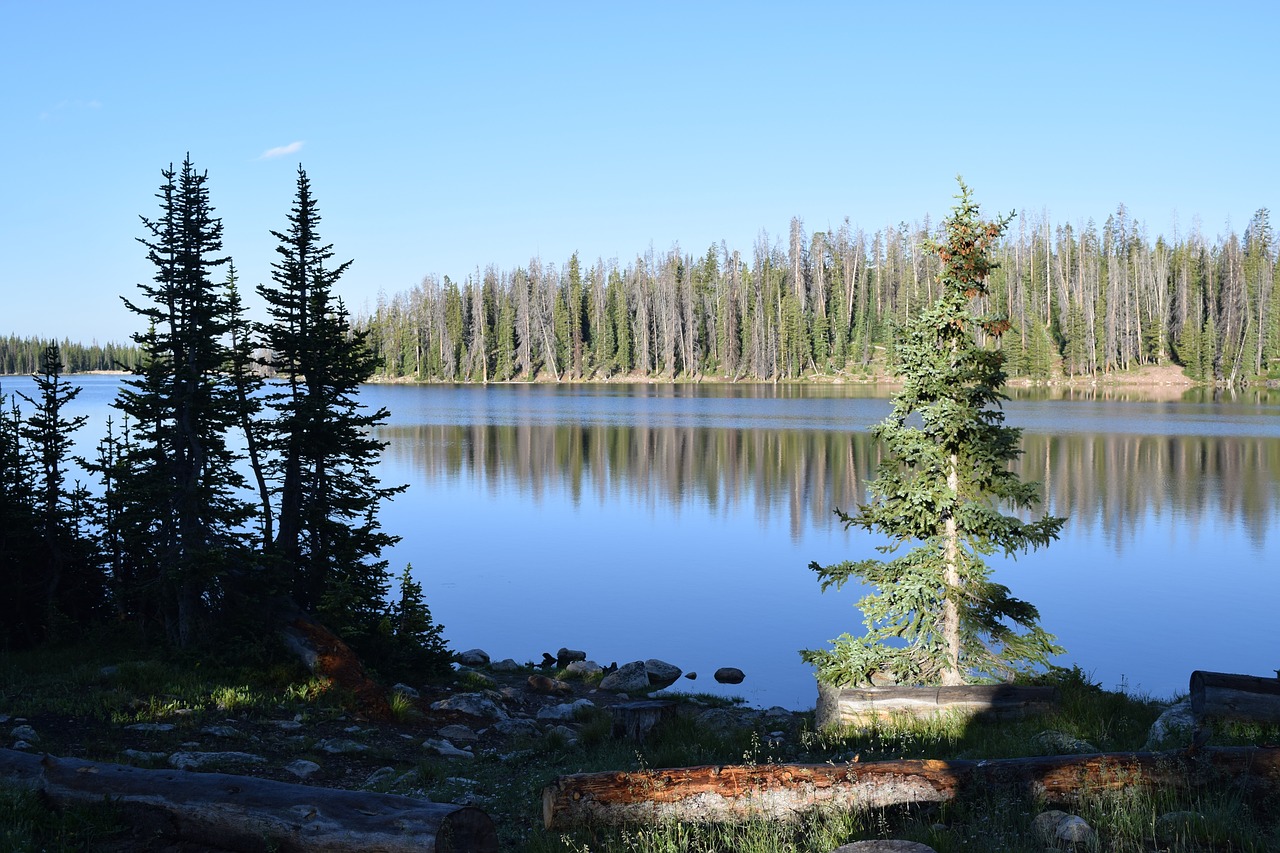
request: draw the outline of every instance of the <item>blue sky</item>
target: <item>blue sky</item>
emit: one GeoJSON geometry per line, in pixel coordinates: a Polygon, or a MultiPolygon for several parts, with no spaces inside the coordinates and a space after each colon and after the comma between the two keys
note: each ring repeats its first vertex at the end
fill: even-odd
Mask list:
{"type": "Polygon", "coordinates": [[[244,286],[268,280],[275,242],[267,232],[284,227],[299,162],[307,169],[324,219],[321,235],[354,264],[338,288],[353,311],[415,285],[429,272],[461,279],[480,266],[516,267],[535,255],[559,265],[575,250],[588,262],[679,246],[697,255],[721,240],[747,253],[762,230],[782,239],[793,215],[812,233],[849,221],[866,229],[945,216],[960,172],[989,214],[1017,208],[1071,223],[1104,218],[1121,203],[1154,234],[1189,231],[1197,217],[1206,236],[1242,229],[1256,209],[1280,204],[1276,55],[1280,3],[1244,3],[604,3],[120,3],[0,1],[0,333],[123,341],[139,324],[118,300],[148,278],[138,215],[153,215],[161,168],[189,154],[204,171],[244,286]]]}

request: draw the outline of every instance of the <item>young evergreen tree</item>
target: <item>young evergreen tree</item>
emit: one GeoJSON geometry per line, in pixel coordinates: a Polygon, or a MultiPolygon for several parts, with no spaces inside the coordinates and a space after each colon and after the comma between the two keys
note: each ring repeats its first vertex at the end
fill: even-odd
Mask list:
{"type": "Polygon", "coordinates": [[[45,586],[39,568],[40,556],[39,541],[32,534],[40,525],[34,461],[21,436],[22,421],[15,398],[0,399],[0,582],[7,593],[0,598],[0,648],[27,648],[44,640],[43,624],[45,612],[40,606],[45,586]]]}
{"type": "Polygon", "coordinates": [[[43,545],[42,565],[45,581],[41,605],[45,616],[45,639],[58,639],[60,623],[84,625],[93,617],[102,601],[103,580],[87,538],[81,535],[80,520],[88,497],[87,490],[77,482],[72,488],[67,488],[66,477],[74,433],[88,421],[87,414],[66,418],[65,407],[79,395],[81,387],[67,384],[63,377],[63,362],[60,347],[52,340],[41,355],[39,372],[32,375],[38,394],[34,397],[19,395],[35,408],[21,425],[20,432],[33,451],[36,468],[36,505],[39,521],[35,531],[43,545]]]}
{"type": "Polygon", "coordinates": [[[286,232],[276,232],[278,260],[273,266],[273,286],[258,286],[271,320],[260,331],[278,382],[267,403],[276,414],[269,428],[273,458],[268,467],[279,498],[275,536],[270,554],[283,583],[297,605],[317,614],[346,639],[355,641],[375,635],[385,611],[384,598],[391,584],[381,551],[398,539],[382,531],[377,519],[380,504],[405,488],[381,486],[373,470],[385,443],[373,438],[373,430],[390,415],[384,408],[371,412],[357,402],[357,390],[376,370],[375,358],[366,345],[365,333],[350,331],[347,311],[332,290],[351,262],[331,266],[333,247],[321,242],[317,229],[321,218],[306,173],[299,167],[296,194],[286,232]]]}
{"type": "Polygon", "coordinates": [[[118,463],[129,474],[127,487],[119,491],[123,510],[131,519],[128,548],[149,570],[149,576],[138,577],[135,593],[150,613],[162,620],[168,638],[178,646],[189,646],[217,622],[224,578],[245,556],[240,534],[252,511],[238,495],[245,485],[227,435],[239,424],[239,406],[226,369],[231,360],[227,342],[230,325],[226,291],[212,280],[212,272],[224,263],[221,220],[213,216],[205,173],[198,173],[188,157],[179,169],[162,170],[164,181],[159,190],[160,214],[155,220],[142,217],[148,236],[140,240],[155,271],[151,284],[139,284],[144,300],[123,302],[148,323],[147,331],[133,335],[144,356],[114,405],[134,423],[133,442],[118,463]]]}
{"type": "Polygon", "coordinates": [[[897,344],[897,361],[903,382],[889,417],[872,430],[889,452],[870,488],[871,496],[855,516],[837,512],[844,524],[885,534],[891,542],[878,550],[886,554],[913,543],[911,551],[888,561],[869,559],[824,567],[812,562],[825,590],[856,578],[876,588],[859,602],[868,631],[863,637],[840,636],[832,649],[801,652],[805,660],[817,666],[819,680],[838,685],[865,684],[874,672],[890,672],[902,683],[962,684],[974,678],[999,677],[1044,663],[1060,649],[1039,625],[1036,607],[1012,597],[1007,587],[992,581],[984,557],[999,551],[1008,555],[1045,545],[1057,537],[1065,519],[1048,516],[1029,522],[1001,513],[1002,506],[1025,512],[1039,503],[1037,483],[1022,483],[1009,466],[1019,455],[1020,431],[1003,425],[1001,387],[1006,379],[999,350],[978,344],[977,331],[994,340],[1009,327],[1006,319],[981,317],[974,310],[986,294],[986,279],[995,266],[991,251],[1012,217],[985,223],[962,180],[957,205],[945,225],[945,241],[934,247],[942,263],[940,299],[907,324],[897,344]]]}

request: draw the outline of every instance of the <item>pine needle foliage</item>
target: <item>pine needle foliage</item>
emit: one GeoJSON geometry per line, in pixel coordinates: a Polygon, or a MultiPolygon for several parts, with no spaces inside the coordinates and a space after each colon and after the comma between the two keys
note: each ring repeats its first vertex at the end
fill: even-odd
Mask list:
{"type": "Polygon", "coordinates": [[[993,581],[984,557],[999,553],[1010,557],[1056,540],[1065,519],[1049,516],[1026,522],[1020,518],[1039,505],[1040,484],[1021,481],[1010,465],[1020,454],[1020,430],[1003,425],[1004,357],[996,345],[1009,324],[1004,318],[982,314],[988,276],[996,266],[991,252],[1013,216],[985,222],[962,179],[957,204],[945,224],[942,242],[931,246],[942,262],[940,298],[907,324],[897,346],[896,359],[903,384],[889,417],[871,430],[888,451],[870,488],[870,499],[852,515],[836,510],[846,528],[857,527],[886,536],[890,542],[877,549],[887,555],[909,546],[902,556],[809,566],[819,575],[823,591],[856,579],[875,589],[858,602],[868,631],[862,637],[840,636],[831,649],[802,651],[823,682],[843,686],[867,684],[874,673],[891,673],[900,683],[955,684],[1006,677],[1044,665],[1061,650],[1041,627],[1035,606],[1011,596],[1009,588],[993,581]]]}

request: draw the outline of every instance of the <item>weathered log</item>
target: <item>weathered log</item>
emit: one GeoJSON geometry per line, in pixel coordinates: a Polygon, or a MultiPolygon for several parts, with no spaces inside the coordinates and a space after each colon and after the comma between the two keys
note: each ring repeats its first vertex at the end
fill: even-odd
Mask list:
{"type": "Polygon", "coordinates": [[[1053,803],[1074,804],[1098,792],[1143,788],[1178,789],[1214,784],[1240,784],[1261,792],[1280,792],[1280,747],[1204,748],[1192,756],[1182,751],[1155,753],[1115,753],[974,761],[906,760],[830,765],[709,766],[647,771],[574,774],[557,778],[543,790],[543,817],[548,830],[588,824],[611,825],[673,821],[698,822],[731,822],[753,817],[788,821],[816,808],[862,809],[951,800],[965,793],[985,792],[996,786],[1053,803]]]}
{"type": "Polygon", "coordinates": [[[1193,714],[1200,720],[1211,718],[1249,722],[1280,723],[1280,678],[1200,671],[1194,671],[1190,678],[1190,701],[1193,714]]]}
{"type": "Polygon", "coordinates": [[[1014,685],[907,686],[857,688],[835,688],[820,682],[816,721],[818,727],[858,725],[902,715],[918,718],[926,718],[942,713],[957,713],[991,719],[1013,718],[1052,710],[1057,701],[1057,688],[1014,685]]]}
{"type": "Polygon", "coordinates": [[[616,738],[623,738],[640,742],[657,726],[675,716],[676,710],[676,702],[668,700],[643,700],[616,704],[609,709],[613,717],[612,726],[612,735],[616,738]]]}
{"type": "Polygon", "coordinates": [[[125,810],[136,809],[162,813],[183,840],[228,850],[257,852],[269,849],[315,853],[348,853],[352,851],[387,853],[498,851],[495,827],[486,814],[477,808],[434,803],[403,796],[322,788],[226,774],[146,769],[67,758],[42,757],[0,748],[0,776],[40,791],[58,805],[109,801],[125,810]]]}

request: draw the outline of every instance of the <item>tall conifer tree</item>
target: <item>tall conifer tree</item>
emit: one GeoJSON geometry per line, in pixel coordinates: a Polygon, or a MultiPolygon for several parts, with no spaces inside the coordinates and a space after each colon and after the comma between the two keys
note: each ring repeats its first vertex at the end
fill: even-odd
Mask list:
{"type": "Polygon", "coordinates": [[[824,567],[812,562],[825,590],[856,578],[876,588],[859,602],[868,631],[858,639],[846,634],[834,641],[835,649],[802,652],[804,659],[817,665],[819,679],[831,684],[863,684],[876,672],[891,672],[901,682],[960,684],[974,678],[1006,676],[1013,671],[1044,663],[1060,649],[1039,625],[1036,607],[1012,597],[1008,588],[992,581],[984,557],[999,551],[1008,556],[1055,540],[1065,519],[1048,516],[1030,522],[1000,512],[1002,506],[1025,512],[1039,503],[1039,483],[1022,483],[1009,466],[1020,454],[1020,431],[1003,425],[1001,388],[1005,380],[1001,351],[979,344],[979,335],[993,340],[1009,327],[1006,319],[982,317],[974,311],[986,295],[987,277],[996,266],[990,252],[1012,217],[984,223],[967,187],[961,182],[957,205],[945,226],[945,241],[934,247],[942,263],[940,299],[908,323],[896,347],[903,387],[895,397],[891,415],[872,430],[889,452],[871,486],[871,499],[854,515],[838,512],[844,523],[889,536],[884,554],[912,544],[910,552],[889,561],[870,559],[824,567]]]}
{"type": "Polygon", "coordinates": [[[390,580],[381,551],[398,539],[381,530],[377,515],[381,503],[404,488],[381,486],[373,470],[385,443],[373,438],[373,430],[388,418],[387,410],[369,411],[356,400],[359,386],[374,374],[376,363],[362,332],[350,331],[347,311],[332,289],[352,262],[333,265],[333,246],[322,243],[318,231],[320,216],[306,172],[299,167],[294,202],[285,232],[271,232],[279,242],[270,286],[259,286],[271,321],[260,330],[279,384],[268,400],[276,415],[270,429],[273,460],[269,467],[279,499],[272,558],[296,604],[321,615],[336,631],[353,640],[376,632],[390,580]]]}

